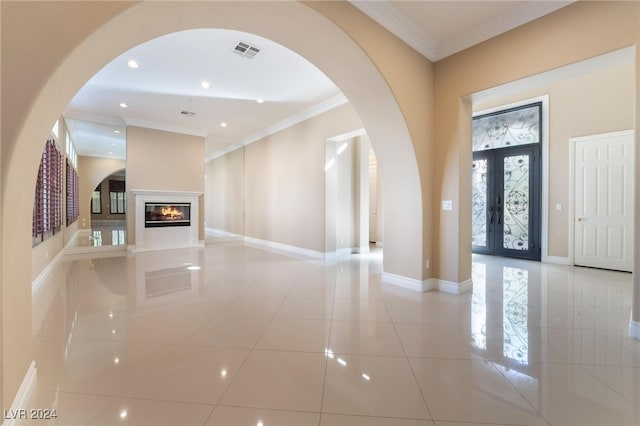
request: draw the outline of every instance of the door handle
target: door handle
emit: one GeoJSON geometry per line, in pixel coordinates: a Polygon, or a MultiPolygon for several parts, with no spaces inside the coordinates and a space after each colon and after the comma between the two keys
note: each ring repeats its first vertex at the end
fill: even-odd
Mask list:
{"type": "Polygon", "coordinates": [[[494,216],[494,208],[492,205],[489,209],[490,214],[489,217],[489,223],[492,224],[493,224],[494,216]]]}
{"type": "Polygon", "coordinates": [[[578,218],[576,219],[578,222],[582,222],[587,220],[583,218],[582,218],[578,218]]]}

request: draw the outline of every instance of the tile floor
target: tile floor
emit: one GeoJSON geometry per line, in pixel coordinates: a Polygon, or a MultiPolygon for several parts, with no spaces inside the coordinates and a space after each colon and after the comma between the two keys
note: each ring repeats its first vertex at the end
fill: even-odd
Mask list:
{"type": "Polygon", "coordinates": [[[200,249],[131,254],[114,253],[65,257],[34,297],[34,344],[38,381],[31,408],[56,408],[58,425],[340,425],[447,426],[476,424],[511,425],[640,425],[640,342],[627,338],[632,277],[628,274],[477,256],[473,260],[474,292],[457,297],[439,292],[417,293],[381,283],[381,250],[332,261],[312,260],[228,241],[200,249]]]}

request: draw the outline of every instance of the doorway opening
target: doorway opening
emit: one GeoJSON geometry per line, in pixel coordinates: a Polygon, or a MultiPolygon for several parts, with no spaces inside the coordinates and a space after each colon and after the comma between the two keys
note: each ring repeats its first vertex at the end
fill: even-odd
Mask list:
{"type": "Polygon", "coordinates": [[[474,253],[487,254],[536,260],[541,259],[542,164],[541,160],[542,130],[542,101],[476,115],[473,119],[472,205],[472,244],[474,253]]]}
{"type": "Polygon", "coordinates": [[[360,129],[327,139],[325,155],[325,254],[339,256],[355,253],[368,253],[371,247],[381,247],[383,242],[383,220],[382,195],[377,160],[365,130],[360,129]]]}

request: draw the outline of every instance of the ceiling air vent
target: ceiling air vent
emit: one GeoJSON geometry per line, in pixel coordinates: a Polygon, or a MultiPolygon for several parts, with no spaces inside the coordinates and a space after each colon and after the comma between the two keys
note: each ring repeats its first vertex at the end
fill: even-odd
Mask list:
{"type": "Polygon", "coordinates": [[[181,115],[189,117],[193,117],[197,114],[194,112],[183,110],[182,112],[181,110],[181,115]]]}
{"type": "Polygon", "coordinates": [[[233,52],[238,55],[245,58],[252,59],[259,53],[261,49],[244,42],[240,42],[234,47],[233,52]]]}

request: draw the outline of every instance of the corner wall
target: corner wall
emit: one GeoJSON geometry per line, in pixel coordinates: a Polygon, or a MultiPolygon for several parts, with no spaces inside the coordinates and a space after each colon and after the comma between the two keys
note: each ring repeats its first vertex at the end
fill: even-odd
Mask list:
{"type": "Polygon", "coordinates": [[[245,236],[276,242],[302,248],[321,252],[325,252],[325,188],[325,142],[328,138],[361,128],[362,124],[354,109],[349,103],[320,115],[304,121],[284,130],[245,147],[245,186],[246,190],[245,213],[245,236]]]}
{"type": "Polygon", "coordinates": [[[205,227],[244,236],[244,205],[245,167],[244,146],[222,156],[209,161],[205,165],[205,227]]]}

